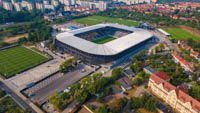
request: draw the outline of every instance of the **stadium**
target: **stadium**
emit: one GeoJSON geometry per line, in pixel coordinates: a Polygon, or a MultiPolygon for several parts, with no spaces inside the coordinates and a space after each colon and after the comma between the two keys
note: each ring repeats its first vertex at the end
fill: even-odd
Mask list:
{"type": "Polygon", "coordinates": [[[149,32],[145,30],[140,29],[117,24],[98,24],[96,25],[95,25],[78,29],[69,31],[70,32],[64,32],[57,35],[56,34],[55,43],[59,49],[74,56],[77,56],[82,60],[92,64],[99,64],[111,62],[119,59],[124,57],[128,54],[137,49],[143,46],[149,42],[150,41],[152,41],[153,35],[149,32]]]}

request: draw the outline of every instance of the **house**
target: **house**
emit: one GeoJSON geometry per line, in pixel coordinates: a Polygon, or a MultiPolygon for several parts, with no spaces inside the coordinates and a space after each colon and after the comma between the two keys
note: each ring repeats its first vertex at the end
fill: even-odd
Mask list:
{"type": "Polygon", "coordinates": [[[185,45],[185,49],[189,51],[193,51],[193,48],[192,47],[187,45],[186,47],[185,45]]]}
{"type": "Polygon", "coordinates": [[[122,77],[122,78],[117,81],[120,83],[120,84],[123,91],[126,91],[132,89],[132,85],[133,85],[131,80],[129,79],[127,78],[129,77],[122,77]]]}
{"type": "Polygon", "coordinates": [[[200,58],[200,54],[199,53],[195,51],[191,51],[190,56],[191,56],[198,60],[200,58]]]}
{"type": "Polygon", "coordinates": [[[156,72],[156,71],[148,66],[146,66],[142,69],[148,74],[155,74],[156,72]]]}
{"type": "Polygon", "coordinates": [[[195,69],[194,65],[192,63],[188,62],[184,59],[175,51],[172,53],[172,55],[176,63],[180,63],[180,65],[185,69],[183,70],[193,72],[195,69]]]}
{"type": "Polygon", "coordinates": [[[135,73],[130,70],[130,69],[127,68],[123,70],[124,74],[129,78],[131,78],[135,77],[135,73]]]}
{"type": "Polygon", "coordinates": [[[52,12],[44,15],[44,19],[46,19],[50,21],[51,21],[57,17],[56,13],[54,12],[52,12]]]}
{"type": "Polygon", "coordinates": [[[60,18],[66,17],[70,18],[71,16],[71,11],[64,11],[58,14],[59,19],[60,18]]]}
{"type": "Polygon", "coordinates": [[[174,109],[178,112],[183,113],[199,113],[200,111],[200,102],[199,102],[187,94],[183,91],[178,88],[177,88],[165,80],[161,78],[157,75],[156,74],[152,74],[149,79],[148,88],[152,93],[164,101],[174,109]]]}

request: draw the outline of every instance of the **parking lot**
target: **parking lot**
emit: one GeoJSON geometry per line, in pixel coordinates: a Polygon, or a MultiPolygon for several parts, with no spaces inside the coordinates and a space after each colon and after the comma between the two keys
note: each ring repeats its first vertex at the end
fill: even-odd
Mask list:
{"type": "Polygon", "coordinates": [[[78,66],[74,68],[74,70],[63,75],[59,73],[56,74],[46,79],[35,85],[35,86],[28,89],[24,91],[25,94],[29,94],[31,93],[30,99],[34,102],[41,104],[47,101],[50,95],[54,94],[54,93],[62,91],[70,86],[70,85],[75,83],[95,70],[92,68],[88,66],[83,64],[79,64],[78,66]],[[81,70],[85,70],[84,72],[81,70]]]}

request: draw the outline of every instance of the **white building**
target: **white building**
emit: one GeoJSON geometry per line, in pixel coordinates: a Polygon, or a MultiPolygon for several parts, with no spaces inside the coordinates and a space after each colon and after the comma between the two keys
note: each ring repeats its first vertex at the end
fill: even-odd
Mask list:
{"type": "Polygon", "coordinates": [[[22,7],[25,8],[30,11],[31,10],[33,10],[34,6],[33,7],[33,3],[25,1],[22,1],[21,4],[22,7]]]}
{"type": "Polygon", "coordinates": [[[103,10],[102,11],[107,9],[107,2],[101,1],[99,3],[99,10],[103,10]]]}
{"type": "Polygon", "coordinates": [[[36,9],[43,11],[44,11],[44,4],[42,3],[37,2],[36,5],[36,9]]]}
{"type": "Polygon", "coordinates": [[[52,5],[44,5],[44,8],[47,9],[55,10],[55,7],[52,5]]]}
{"type": "Polygon", "coordinates": [[[76,0],[71,0],[71,5],[76,5],[76,0]]]}
{"type": "Polygon", "coordinates": [[[13,7],[11,2],[9,2],[3,1],[3,8],[7,10],[13,10],[13,7]]]}
{"type": "Polygon", "coordinates": [[[51,3],[53,6],[57,7],[59,5],[59,1],[55,0],[52,0],[51,3]]]}
{"type": "Polygon", "coordinates": [[[16,11],[21,11],[22,9],[22,7],[20,3],[15,3],[13,4],[14,6],[16,11]]]}
{"type": "Polygon", "coordinates": [[[64,4],[67,6],[70,6],[71,4],[71,0],[64,0],[64,4]]]}
{"type": "Polygon", "coordinates": [[[128,5],[134,4],[145,3],[151,3],[151,0],[114,0],[118,2],[123,2],[127,4],[128,5]]]}

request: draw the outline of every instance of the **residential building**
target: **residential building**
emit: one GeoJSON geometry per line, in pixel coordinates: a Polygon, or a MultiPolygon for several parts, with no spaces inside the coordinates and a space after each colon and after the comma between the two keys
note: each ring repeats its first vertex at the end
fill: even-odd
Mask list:
{"type": "Polygon", "coordinates": [[[48,0],[44,0],[43,3],[45,5],[50,5],[50,2],[48,0]]]}
{"type": "Polygon", "coordinates": [[[156,0],[152,0],[153,3],[156,3],[158,1],[156,0]]]}
{"type": "Polygon", "coordinates": [[[120,84],[123,91],[126,91],[132,89],[132,85],[133,85],[131,80],[129,79],[127,78],[129,77],[122,77],[122,78],[117,81],[120,83],[120,84]]]}
{"type": "Polygon", "coordinates": [[[3,1],[3,8],[7,10],[13,10],[13,7],[11,2],[9,2],[3,1]]]}
{"type": "Polygon", "coordinates": [[[44,5],[45,10],[46,9],[55,10],[55,7],[52,5],[44,5]]]}
{"type": "Polygon", "coordinates": [[[199,52],[193,51],[190,52],[190,56],[191,56],[198,60],[200,59],[200,55],[199,52]]]}
{"type": "Polygon", "coordinates": [[[200,111],[200,103],[196,100],[178,88],[177,88],[171,84],[167,82],[167,81],[155,74],[152,74],[150,77],[148,85],[148,87],[152,93],[156,95],[156,96],[160,98],[164,101],[174,109],[178,112],[181,113],[199,113],[200,111]]]}
{"type": "Polygon", "coordinates": [[[155,74],[156,72],[156,71],[148,66],[145,66],[143,69],[146,73],[152,75],[150,74],[155,74]]]}
{"type": "Polygon", "coordinates": [[[27,2],[27,9],[30,11],[34,9],[33,3],[29,2],[27,2]]]}
{"type": "Polygon", "coordinates": [[[50,21],[51,21],[57,17],[56,13],[54,12],[52,12],[44,15],[44,19],[46,19],[50,21]]]}
{"type": "Polygon", "coordinates": [[[71,0],[64,0],[64,4],[67,6],[71,6],[71,0]]]}
{"type": "Polygon", "coordinates": [[[107,9],[107,2],[103,1],[100,1],[99,4],[99,10],[103,11],[107,9]]]}
{"type": "Polygon", "coordinates": [[[52,0],[51,3],[53,6],[57,7],[59,5],[59,1],[55,0],[52,0]]]}
{"type": "Polygon", "coordinates": [[[3,2],[4,1],[0,0],[0,7],[2,7],[3,2]]]}
{"type": "Polygon", "coordinates": [[[124,74],[130,79],[132,79],[137,75],[135,73],[128,68],[127,68],[123,70],[124,74]]]}
{"type": "Polygon", "coordinates": [[[15,3],[13,4],[16,11],[21,11],[22,9],[21,3],[15,3]]]}
{"type": "Polygon", "coordinates": [[[172,54],[173,57],[175,62],[177,63],[181,63],[179,64],[185,69],[183,70],[188,71],[193,72],[195,69],[194,65],[191,63],[182,58],[175,50],[172,54]]]}
{"type": "Polygon", "coordinates": [[[62,4],[64,4],[64,0],[60,0],[58,1],[62,4]]]}
{"type": "Polygon", "coordinates": [[[44,11],[44,4],[39,2],[37,2],[36,5],[36,9],[43,11],[44,11]]]}
{"type": "Polygon", "coordinates": [[[71,5],[76,5],[76,0],[71,0],[71,5]]]}
{"type": "Polygon", "coordinates": [[[22,1],[21,4],[22,7],[25,8],[30,11],[31,9],[32,11],[34,7],[33,3],[25,1],[22,1]]]}

